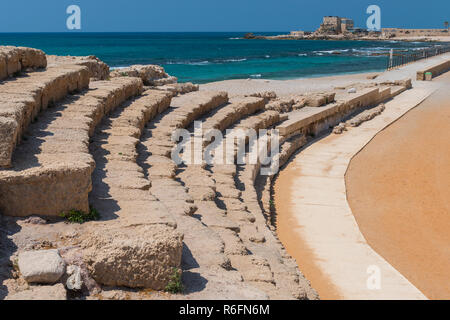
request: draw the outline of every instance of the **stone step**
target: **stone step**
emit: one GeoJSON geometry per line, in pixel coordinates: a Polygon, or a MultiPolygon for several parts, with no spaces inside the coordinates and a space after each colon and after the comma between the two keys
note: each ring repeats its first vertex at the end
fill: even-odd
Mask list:
{"type": "Polygon", "coordinates": [[[109,66],[98,58],[94,56],[65,56],[47,55],[47,67],[62,65],[77,65],[86,66],[88,69],[90,78],[94,80],[107,80],[110,74],[110,70],[109,66]]]}
{"type": "MultiPolygon", "coordinates": [[[[249,247],[266,241],[265,236],[253,223],[257,221],[241,198],[241,191],[237,189],[234,177],[236,170],[236,165],[219,165],[211,166],[209,171],[199,165],[189,164],[185,167],[179,169],[177,177],[187,189],[188,194],[192,196],[194,203],[198,208],[195,214],[207,228],[215,231],[224,244],[224,253],[230,261],[233,268],[237,270],[243,278],[245,284],[259,289],[270,297],[287,298],[291,299],[298,296],[285,288],[278,289],[269,263],[263,258],[254,254],[249,247]],[[259,261],[262,265],[260,269],[257,262],[254,266],[251,261],[259,261]]],[[[237,122],[233,121],[232,130],[242,129],[246,132],[251,129],[257,130],[264,128],[269,128],[280,121],[280,114],[276,111],[266,111],[246,117],[237,122]]],[[[225,106],[211,116],[214,117],[229,106],[225,106]]],[[[218,123],[213,120],[207,117],[205,123],[218,123]]],[[[276,247],[271,250],[276,250],[276,247]]]]}
{"type": "Polygon", "coordinates": [[[44,71],[34,72],[29,73],[25,76],[21,76],[13,79],[0,85],[0,167],[7,167],[11,165],[11,157],[15,147],[21,140],[22,136],[26,131],[31,122],[35,121],[38,114],[62,99],[68,94],[76,91],[80,91],[88,87],[89,83],[89,76],[87,68],[82,66],[73,66],[68,65],[56,67],[48,68],[44,71]]]}
{"type": "Polygon", "coordinates": [[[47,65],[47,61],[45,53],[43,51],[36,49],[23,47],[5,46],[0,46],[0,81],[13,76],[20,72],[29,70],[30,69],[34,69],[45,68],[47,65]]]}
{"type": "Polygon", "coordinates": [[[14,154],[11,169],[0,170],[0,209],[3,214],[15,216],[42,215],[58,215],[62,212],[74,209],[85,211],[89,211],[88,194],[91,190],[91,174],[95,167],[95,163],[87,148],[89,144],[89,138],[103,117],[128,99],[141,93],[142,83],[140,79],[134,78],[123,78],[110,81],[92,82],[90,89],[70,97],[43,112],[36,123],[31,124],[24,142],[18,146],[14,154]]]}
{"type": "MultiPolygon", "coordinates": [[[[177,223],[179,231],[184,233],[184,248],[182,266],[184,272],[183,276],[187,290],[193,290],[197,284],[190,276],[191,270],[198,272],[206,281],[217,282],[217,276],[233,279],[226,286],[232,288],[243,287],[246,291],[250,290],[248,285],[243,285],[241,276],[236,277],[231,269],[230,261],[225,252],[245,251],[243,247],[239,247],[239,238],[233,235],[239,228],[237,224],[225,217],[226,211],[218,207],[214,201],[215,194],[214,181],[201,166],[189,166],[175,177],[174,163],[170,157],[170,151],[175,144],[170,140],[170,135],[175,128],[187,128],[194,120],[223,105],[228,101],[227,95],[223,93],[212,93],[199,91],[172,99],[171,107],[158,117],[146,128],[142,143],[142,147],[139,151],[139,163],[144,167],[151,182],[150,192],[164,204],[173,215],[177,223]]],[[[253,296],[262,296],[261,291],[251,289],[253,296]]]]}
{"type": "Polygon", "coordinates": [[[234,97],[230,99],[229,104],[218,110],[208,117],[203,123],[203,130],[216,129],[220,131],[224,131],[224,130],[243,118],[247,116],[257,112],[263,110],[265,105],[265,101],[263,98],[249,97],[234,97]]]}
{"type": "MultiPolygon", "coordinates": [[[[174,271],[180,269],[183,246],[183,234],[177,230],[177,222],[173,217],[170,209],[162,202],[149,192],[151,185],[145,174],[145,170],[137,162],[139,139],[147,123],[163,112],[170,106],[171,98],[171,93],[158,90],[146,90],[140,96],[126,102],[112,112],[109,117],[104,119],[96,129],[90,148],[96,163],[96,167],[92,174],[93,188],[89,195],[89,201],[92,206],[97,209],[104,224],[96,228],[99,232],[98,238],[103,239],[101,231],[108,233],[112,226],[118,230],[119,235],[123,235],[123,230],[137,230],[126,235],[126,240],[132,244],[126,247],[127,257],[134,266],[124,267],[124,275],[120,274],[110,277],[108,268],[116,269],[116,264],[123,265],[121,256],[117,257],[117,262],[114,257],[106,258],[103,263],[107,268],[102,267],[99,263],[93,263],[95,280],[106,285],[117,285],[131,287],[141,287],[159,290],[163,290],[171,278],[174,271]],[[156,252],[144,258],[140,242],[151,244],[145,251],[153,250],[156,252]],[[139,266],[140,262],[147,265],[139,266]],[[138,232],[144,228],[145,232],[138,232]],[[146,270],[137,270],[142,267],[146,270]]],[[[92,254],[102,256],[103,252],[102,246],[97,246],[92,254]]],[[[113,243],[119,250],[123,250],[123,243],[113,243]]],[[[122,76],[114,79],[127,79],[122,76]]]]}
{"type": "Polygon", "coordinates": [[[157,90],[146,90],[138,97],[128,101],[111,113],[109,117],[104,119],[97,128],[93,137],[90,149],[96,163],[96,168],[92,174],[93,188],[89,197],[90,204],[99,210],[100,215],[108,217],[115,216],[120,221],[124,221],[128,224],[150,224],[159,223],[176,226],[176,224],[165,206],[154,198],[148,191],[151,185],[149,180],[145,176],[143,168],[136,163],[137,153],[136,149],[141,134],[147,122],[151,121],[154,117],[165,110],[170,106],[171,94],[157,90]],[[136,138],[135,129],[139,133],[136,138]]]}
{"type": "Polygon", "coordinates": [[[311,134],[316,135],[326,130],[340,122],[346,117],[367,107],[376,105],[394,97],[407,89],[407,86],[394,86],[369,87],[360,90],[356,93],[345,93],[339,95],[336,102],[327,105],[323,107],[305,107],[299,110],[293,111],[288,113],[288,119],[276,127],[281,135],[288,136],[291,134],[311,134]]]}
{"type": "MultiPolygon", "coordinates": [[[[216,200],[226,211],[225,215],[215,214],[211,215],[207,214],[215,210],[209,209],[202,215],[200,208],[198,213],[202,218],[202,222],[216,229],[224,242],[224,249],[230,259],[232,267],[241,273],[245,282],[254,286],[266,293],[270,298],[293,299],[306,298],[313,299],[317,296],[298,269],[296,264],[287,255],[286,257],[279,254],[285,252],[281,245],[267,225],[266,219],[259,203],[259,199],[253,184],[260,167],[259,163],[255,165],[248,164],[244,166],[228,165],[215,165],[210,167],[211,177],[215,181],[216,200]],[[237,225],[234,230],[230,225],[237,225]]],[[[267,111],[262,113],[245,118],[232,126],[231,130],[268,129],[272,128],[280,121],[280,114],[275,111],[267,111]]],[[[280,164],[285,163],[294,151],[306,142],[305,136],[296,136],[282,142],[281,153],[276,156],[280,164]]],[[[195,180],[202,181],[198,177],[194,179],[195,174],[190,174],[184,181],[187,186],[192,185],[195,180]]],[[[249,146],[249,152],[257,145],[263,144],[259,140],[257,144],[249,146]]],[[[268,143],[270,148],[270,138],[263,143],[268,143]]],[[[201,171],[197,169],[199,177],[201,171]]]]}
{"type": "Polygon", "coordinates": [[[238,151],[243,149],[253,138],[257,138],[259,134],[259,130],[268,129],[287,118],[287,116],[276,111],[272,110],[269,110],[251,115],[242,119],[229,128],[224,136],[224,138],[218,145],[211,149],[211,153],[215,156],[213,160],[214,164],[222,164],[220,163],[229,164],[234,159],[233,163],[235,163],[238,155],[238,151]],[[231,144],[233,146],[232,155],[227,148],[227,144],[231,144]],[[222,151],[223,158],[220,160],[220,151],[222,151]],[[230,140],[234,137],[234,141],[230,140]]]}

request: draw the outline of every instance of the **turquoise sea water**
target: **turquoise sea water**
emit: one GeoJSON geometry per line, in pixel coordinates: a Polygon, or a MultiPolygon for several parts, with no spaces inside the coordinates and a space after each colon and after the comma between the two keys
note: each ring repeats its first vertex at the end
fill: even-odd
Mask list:
{"type": "Polygon", "coordinates": [[[387,53],[392,47],[396,50],[419,50],[436,44],[417,42],[406,43],[391,41],[339,41],[285,40],[248,40],[240,39],[245,33],[9,33],[0,34],[0,45],[15,45],[35,47],[44,50],[47,54],[68,55],[95,55],[113,67],[123,67],[134,64],[162,64],[168,73],[178,77],[181,82],[191,81],[197,83],[201,83],[229,79],[255,78],[274,79],[288,79],[370,71],[380,71],[386,69],[387,57],[376,54],[387,53]]]}

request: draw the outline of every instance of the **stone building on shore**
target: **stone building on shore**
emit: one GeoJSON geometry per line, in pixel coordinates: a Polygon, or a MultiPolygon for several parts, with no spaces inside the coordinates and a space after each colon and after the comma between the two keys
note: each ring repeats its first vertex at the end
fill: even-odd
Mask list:
{"type": "Polygon", "coordinates": [[[354,31],[354,23],[352,19],[345,18],[336,16],[325,16],[322,23],[319,28],[314,33],[320,34],[333,35],[337,35],[354,31]]]}

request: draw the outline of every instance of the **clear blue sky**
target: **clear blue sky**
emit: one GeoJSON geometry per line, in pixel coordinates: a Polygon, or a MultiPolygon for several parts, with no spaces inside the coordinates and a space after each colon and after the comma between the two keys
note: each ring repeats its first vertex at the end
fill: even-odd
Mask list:
{"type": "Polygon", "coordinates": [[[73,3],[82,8],[82,32],[141,31],[146,32],[181,31],[286,31],[298,29],[313,30],[317,28],[323,15],[337,15],[353,18],[357,27],[365,27],[368,16],[365,12],[369,4],[378,4],[382,11],[382,27],[441,28],[445,20],[450,20],[450,0],[444,0],[318,0],[25,0],[19,1],[3,1],[1,7],[0,32],[66,32],[66,8],[73,3]]]}

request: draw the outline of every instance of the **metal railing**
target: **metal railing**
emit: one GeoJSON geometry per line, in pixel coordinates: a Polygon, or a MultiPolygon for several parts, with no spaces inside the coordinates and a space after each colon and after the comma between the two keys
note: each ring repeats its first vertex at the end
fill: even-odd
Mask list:
{"type": "Polygon", "coordinates": [[[388,56],[387,66],[387,70],[391,70],[410,63],[413,62],[435,56],[445,53],[450,52],[450,46],[439,46],[435,47],[426,49],[420,51],[404,53],[395,53],[395,51],[391,52],[388,56]]]}

